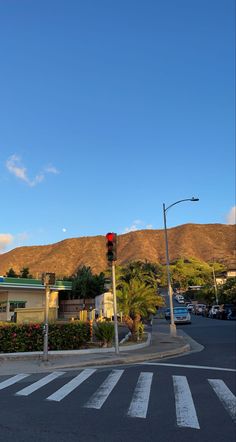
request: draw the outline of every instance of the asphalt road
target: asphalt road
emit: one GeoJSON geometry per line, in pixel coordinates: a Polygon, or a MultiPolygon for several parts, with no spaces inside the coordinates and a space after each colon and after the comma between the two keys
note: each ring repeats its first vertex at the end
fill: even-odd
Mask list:
{"type": "Polygon", "coordinates": [[[222,321],[193,316],[191,325],[178,327],[205,347],[203,351],[189,354],[179,357],[135,365],[70,371],[61,373],[33,374],[23,378],[15,378],[15,384],[5,386],[9,376],[1,376],[0,385],[0,441],[9,442],[47,441],[54,442],[94,441],[105,442],[142,442],[156,441],[167,442],[195,442],[199,441],[236,442],[236,416],[235,354],[236,322],[222,321]]]}

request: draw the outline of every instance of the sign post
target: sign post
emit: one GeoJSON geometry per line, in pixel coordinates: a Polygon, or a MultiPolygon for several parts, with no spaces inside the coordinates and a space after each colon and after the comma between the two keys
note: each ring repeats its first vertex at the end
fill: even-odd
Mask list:
{"type": "Polygon", "coordinates": [[[49,303],[50,291],[50,287],[55,284],[55,273],[44,273],[42,276],[42,283],[45,287],[45,312],[44,333],[44,342],[43,357],[43,361],[48,361],[48,332],[49,312],[49,303]]]}

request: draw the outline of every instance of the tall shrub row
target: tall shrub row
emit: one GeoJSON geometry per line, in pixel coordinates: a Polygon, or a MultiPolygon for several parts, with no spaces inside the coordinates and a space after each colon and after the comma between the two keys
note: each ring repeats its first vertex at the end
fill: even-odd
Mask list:
{"type": "MultiPolygon", "coordinates": [[[[0,353],[28,352],[33,351],[43,351],[44,332],[43,324],[25,324],[21,325],[13,324],[4,324],[0,326],[0,353]]],[[[48,350],[68,350],[79,349],[82,347],[86,346],[90,339],[90,333],[89,324],[78,321],[72,323],[60,324],[50,324],[49,327],[48,350]]]]}

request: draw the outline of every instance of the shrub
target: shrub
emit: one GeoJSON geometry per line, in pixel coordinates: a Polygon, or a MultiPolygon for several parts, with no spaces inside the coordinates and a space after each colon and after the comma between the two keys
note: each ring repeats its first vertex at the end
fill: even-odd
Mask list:
{"type": "MultiPolygon", "coordinates": [[[[43,333],[43,324],[24,324],[20,325],[14,324],[10,324],[6,325],[0,325],[0,352],[3,353],[37,351],[43,351],[44,334],[43,333]]],[[[89,341],[90,337],[89,328],[88,324],[76,320],[75,322],[66,324],[49,324],[48,350],[65,350],[78,349],[85,345],[89,341]]]]}
{"type": "Polygon", "coordinates": [[[111,345],[112,342],[114,337],[114,323],[108,322],[98,322],[94,327],[94,333],[98,341],[100,341],[102,346],[106,346],[111,345]]]}
{"type": "Polygon", "coordinates": [[[140,323],[138,329],[138,338],[141,339],[143,338],[144,332],[144,324],[142,323],[140,323]]]}

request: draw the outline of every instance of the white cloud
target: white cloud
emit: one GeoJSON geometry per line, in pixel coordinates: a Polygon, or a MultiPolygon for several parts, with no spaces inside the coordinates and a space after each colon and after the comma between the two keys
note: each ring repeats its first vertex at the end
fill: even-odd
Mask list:
{"type": "Polygon", "coordinates": [[[21,232],[23,233],[20,233],[16,235],[16,240],[18,244],[19,242],[19,244],[23,243],[29,239],[30,238],[30,234],[26,232],[21,232]]]}
{"type": "Polygon", "coordinates": [[[27,170],[23,165],[21,162],[21,158],[15,154],[11,156],[10,156],[6,162],[6,166],[8,170],[8,171],[21,180],[25,182],[31,187],[33,187],[44,180],[45,176],[45,173],[49,173],[58,174],[59,172],[55,167],[50,165],[50,166],[45,167],[43,171],[35,176],[33,179],[30,179],[28,175],[27,170]]]}
{"type": "Polygon", "coordinates": [[[68,230],[66,228],[62,228],[62,231],[65,232],[68,230]]]}
{"type": "Polygon", "coordinates": [[[134,220],[130,227],[126,227],[123,232],[124,233],[128,233],[134,231],[136,231],[140,229],[151,229],[153,228],[152,224],[146,224],[142,221],[138,219],[136,220],[134,220]]]}
{"type": "Polygon", "coordinates": [[[236,224],[236,206],[234,206],[234,208],[233,206],[227,215],[227,224],[236,224]]]}
{"type": "Polygon", "coordinates": [[[127,233],[129,232],[138,230],[138,226],[136,224],[132,224],[130,227],[127,227],[125,228],[123,233],[127,233]]]}
{"type": "Polygon", "coordinates": [[[144,223],[139,219],[135,220],[133,222],[134,225],[139,225],[144,223]]]}
{"type": "Polygon", "coordinates": [[[6,247],[13,242],[13,235],[12,235],[8,233],[0,233],[0,252],[5,250],[6,247]]]}
{"type": "Polygon", "coordinates": [[[48,166],[44,168],[45,172],[55,174],[59,174],[59,171],[53,166],[48,166]]]}

